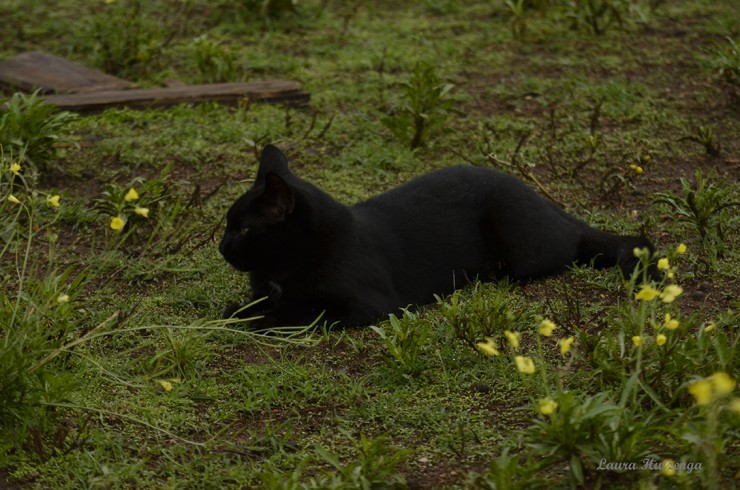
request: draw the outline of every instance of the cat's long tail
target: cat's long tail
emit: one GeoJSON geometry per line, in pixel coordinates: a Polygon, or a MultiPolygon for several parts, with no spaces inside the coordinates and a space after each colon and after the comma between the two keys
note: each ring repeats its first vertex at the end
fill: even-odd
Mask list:
{"type": "MultiPolygon", "coordinates": [[[[578,255],[577,260],[578,264],[591,265],[596,268],[606,268],[619,266],[625,278],[631,277],[640,260],[634,255],[634,248],[648,248],[651,254],[654,252],[655,248],[650,240],[643,236],[624,236],[589,228],[582,236],[578,246],[578,255]]],[[[661,278],[655,265],[651,264],[648,270],[649,276],[657,281],[661,278]]]]}

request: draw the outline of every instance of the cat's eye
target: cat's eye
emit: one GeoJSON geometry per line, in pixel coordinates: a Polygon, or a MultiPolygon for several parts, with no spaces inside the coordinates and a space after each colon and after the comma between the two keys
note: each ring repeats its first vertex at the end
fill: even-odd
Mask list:
{"type": "Polygon", "coordinates": [[[244,236],[248,233],[249,229],[249,227],[244,227],[239,230],[239,234],[242,236],[244,236]]]}

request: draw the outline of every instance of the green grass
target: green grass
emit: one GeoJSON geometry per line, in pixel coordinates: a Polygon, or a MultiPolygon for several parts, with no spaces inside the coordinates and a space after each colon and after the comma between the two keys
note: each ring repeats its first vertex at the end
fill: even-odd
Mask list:
{"type": "Polygon", "coordinates": [[[738,391],[714,373],[738,377],[740,242],[738,170],[737,9],[731,2],[608,2],[623,21],[595,35],[579,2],[524,2],[516,27],[507,3],[429,0],[410,3],[300,1],[294,12],[276,1],[269,16],[252,2],[142,2],[138,18],[130,15],[137,1],[92,2],[5,1],[0,13],[0,58],[40,49],[153,86],[172,78],[191,83],[279,78],[299,80],[312,95],[310,108],[253,104],[236,108],[207,104],[140,111],[119,109],[73,118],[14,100],[0,118],[0,485],[21,488],[407,488],[729,488],[735,480],[740,452],[738,391]],[[296,331],[270,337],[252,336],[244,325],[218,321],[224,305],[248,297],[246,277],[233,271],[217,252],[225,211],[255,175],[258,150],[269,141],[287,150],[294,171],[350,205],[425,172],[461,162],[498,168],[520,177],[595,226],[624,233],[647,233],[670,262],[673,279],[653,286],[659,292],[675,281],[684,291],[672,302],[635,300],[641,279],[579,267],[555,277],[522,285],[474,284],[438,303],[365,329],[296,331]],[[642,464],[643,458],[702,464],[702,470],[666,475],[657,470],[598,471],[601,459],[642,464]],[[434,104],[414,106],[413,76],[417,66],[431,67],[429,88],[417,88],[434,104]],[[435,113],[415,149],[411,124],[435,113]],[[537,371],[531,375],[518,373],[513,357],[531,357],[537,371]],[[551,338],[537,333],[543,318],[558,324],[551,338]],[[490,358],[476,347],[488,338],[501,354],[490,358]],[[558,403],[550,416],[537,411],[543,399],[558,403]],[[562,355],[557,341],[573,337],[572,350],[562,355]],[[127,220],[122,232],[109,228],[114,216],[127,220]],[[511,347],[506,332],[520,334],[520,348],[511,347]],[[704,207],[692,216],[689,194],[704,207]],[[123,199],[132,186],[141,196],[135,201],[123,199]],[[46,201],[59,194],[59,208],[46,201]],[[700,405],[702,388],[711,401],[700,405]]]}

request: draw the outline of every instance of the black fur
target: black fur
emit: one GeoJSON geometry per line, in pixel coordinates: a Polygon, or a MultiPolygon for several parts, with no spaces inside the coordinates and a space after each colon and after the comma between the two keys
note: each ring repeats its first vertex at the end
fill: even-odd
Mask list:
{"type": "MultiPolygon", "coordinates": [[[[621,236],[595,229],[569,215],[513,177],[494,170],[461,165],[432,172],[350,208],[339,203],[318,188],[290,173],[286,157],[272,144],[263,150],[255,185],[228,210],[226,230],[219,251],[236,269],[250,273],[253,298],[269,298],[239,316],[265,315],[259,326],[310,324],[323,311],[325,320],[347,326],[368,324],[404,307],[434,302],[434,295],[445,295],[475,279],[487,281],[506,277],[518,281],[556,274],[575,262],[600,267],[620,266],[628,275],[637,263],[632,251],[636,247],[654,248],[645,237],[621,236]]],[[[237,308],[230,308],[224,314],[229,317],[237,308]]]]}

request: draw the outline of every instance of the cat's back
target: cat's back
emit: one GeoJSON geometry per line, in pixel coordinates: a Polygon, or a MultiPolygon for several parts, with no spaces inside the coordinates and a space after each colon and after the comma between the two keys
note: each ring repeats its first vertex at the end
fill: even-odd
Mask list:
{"type": "Polygon", "coordinates": [[[527,186],[512,176],[496,170],[465,165],[458,165],[434,171],[415,178],[408,182],[354,206],[359,211],[365,211],[395,209],[413,209],[423,205],[426,210],[434,208],[446,208],[457,205],[473,206],[489,203],[493,200],[510,200],[513,195],[527,194],[532,192],[527,186]]]}

